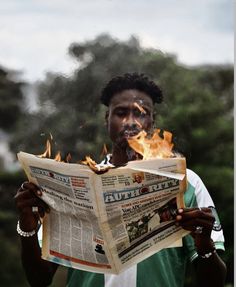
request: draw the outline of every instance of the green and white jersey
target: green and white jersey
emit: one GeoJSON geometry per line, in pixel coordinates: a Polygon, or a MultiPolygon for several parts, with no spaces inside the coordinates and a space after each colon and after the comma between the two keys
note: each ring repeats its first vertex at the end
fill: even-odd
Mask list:
{"type": "MultiPolygon", "coordinates": [[[[68,269],[68,275],[67,286],[70,287],[145,287],[149,286],[156,287],[179,287],[184,285],[185,269],[187,262],[192,261],[198,257],[195,249],[194,242],[190,234],[183,238],[183,246],[181,247],[170,248],[164,249],[120,274],[118,275],[102,274],[94,273],[73,269],[68,269]]],[[[214,206],[213,202],[204,184],[197,174],[190,170],[187,170],[188,187],[184,197],[185,201],[186,207],[203,207],[214,206]]],[[[222,230],[217,231],[212,231],[211,237],[215,243],[217,249],[221,249],[224,250],[224,239],[222,230]]]]}

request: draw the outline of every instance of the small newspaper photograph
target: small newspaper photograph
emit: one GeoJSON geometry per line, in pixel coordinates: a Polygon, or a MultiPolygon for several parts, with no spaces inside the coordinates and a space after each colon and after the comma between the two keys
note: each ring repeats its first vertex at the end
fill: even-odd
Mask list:
{"type": "Polygon", "coordinates": [[[162,249],[181,245],[182,239],[189,232],[174,224],[177,209],[184,206],[183,194],[186,189],[186,162],[184,157],[132,161],[123,167],[109,169],[106,173],[96,174],[87,166],[79,164],[66,163],[40,157],[26,153],[20,151],[18,158],[29,180],[40,187],[43,194],[41,198],[50,206],[50,212],[43,219],[42,258],[65,266],[93,272],[117,274],[152,255],[162,249]]]}

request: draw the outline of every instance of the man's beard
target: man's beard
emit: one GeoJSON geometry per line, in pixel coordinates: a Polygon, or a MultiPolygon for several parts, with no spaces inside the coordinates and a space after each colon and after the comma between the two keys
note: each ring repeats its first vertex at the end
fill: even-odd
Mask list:
{"type": "Polygon", "coordinates": [[[115,146],[124,151],[126,154],[129,161],[131,160],[135,160],[140,158],[140,155],[138,154],[129,146],[128,139],[138,134],[141,130],[142,129],[136,128],[126,128],[121,131],[115,142],[115,146]]]}
{"type": "Polygon", "coordinates": [[[115,142],[115,144],[119,146],[122,149],[126,149],[128,146],[129,148],[128,139],[138,134],[141,130],[142,129],[136,128],[124,128],[119,134],[115,142]]]}

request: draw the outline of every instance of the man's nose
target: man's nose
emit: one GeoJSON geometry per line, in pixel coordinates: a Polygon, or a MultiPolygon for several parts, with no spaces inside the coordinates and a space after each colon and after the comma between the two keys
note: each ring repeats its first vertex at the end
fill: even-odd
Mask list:
{"type": "Polygon", "coordinates": [[[124,125],[125,128],[134,129],[138,128],[137,127],[137,122],[134,115],[132,113],[128,115],[125,120],[124,125]]]}
{"type": "Polygon", "coordinates": [[[131,127],[136,127],[137,125],[135,118],[135,116],[131,113],[126,117],[125,124],[131,127]]]}

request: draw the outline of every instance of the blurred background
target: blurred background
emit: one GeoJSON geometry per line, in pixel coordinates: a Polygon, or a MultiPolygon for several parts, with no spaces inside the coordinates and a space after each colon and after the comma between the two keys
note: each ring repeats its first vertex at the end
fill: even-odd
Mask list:
{"type": "MultiPolygon", "coordinates": [[[[16,230],[17,214],[15,210],[13,198],[20,184],[26,179],[16,160],[16,153],[21,151],[37,154],[44,152],[46,139],[53,135],[53,151],[61,150],[63,156],[70,152],[74,163],[90,155],[99,162],[104,142],[110,147],[106,132],[104,117],[105,108],[99,104],[100,91],[106,83],[114,76],[129,72],[145,73],[162,88],[164,95],[164,103],[156,107],[156,127],[171,131],[174,136],[175,149],[186,155],[188,166],[200,175],[207,187],[216,205],[224,230],[226,252],[222,255],[228,267],[227,286],[233,286],[233,244],[234,240],[233,223],[233,103],[233,19],[234,1],[226,0],[186,0],[134,1],[102,0],[92,1],[70,0],[32,1],[2,0],[0,11],[0,211],[0,278],[1,286],[20,287],[28,286],[20,262],[20,246],[16,230]]],[[[61,268],[57,274],[52,286],[65,286],[66,269],[61,268]]],[[[192,271],[190,266],[185,286],[193,286],[192,271]]]]}

